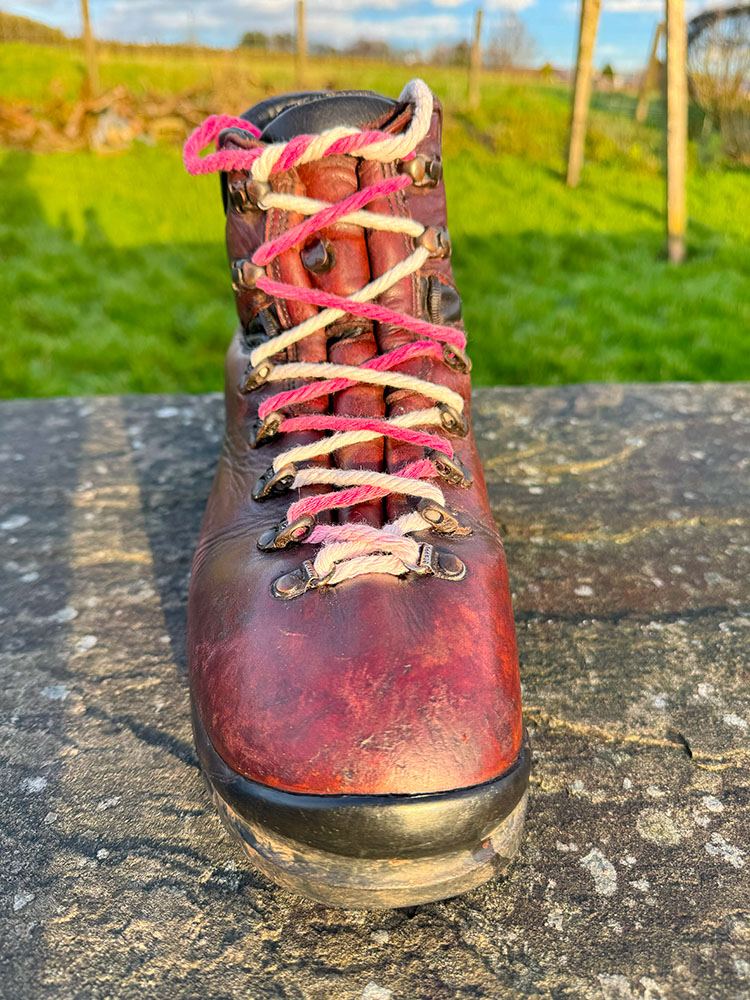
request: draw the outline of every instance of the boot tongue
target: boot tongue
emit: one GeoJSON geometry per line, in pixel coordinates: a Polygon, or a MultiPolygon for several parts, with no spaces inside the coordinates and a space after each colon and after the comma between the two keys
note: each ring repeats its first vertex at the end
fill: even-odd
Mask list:
{"type": "Polygon", "coordinates": [[[268,143],[286,141],[300,134],[316,134],[335,127],[342,126],[361,128],[390,114],[397,106],[397,101],[372,93],[322,95],[289,107],[276,116],[263,130],[261,140],[268,143]]]}

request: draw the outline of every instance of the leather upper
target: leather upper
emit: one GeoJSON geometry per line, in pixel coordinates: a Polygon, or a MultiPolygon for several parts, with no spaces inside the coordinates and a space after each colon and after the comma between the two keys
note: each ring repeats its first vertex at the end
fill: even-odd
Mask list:
{"type": "MultiPolygon", "coordinates": [[[[281,789],[318,794],[427,793],[475,785],[496,778],[513,764],[521,748],[522,726],[516,643],[503,550],[489,507],[484,480],[473,436],[451,439],[457,455],[470,470],[475,483],[469,490],[441,483],[447,504],[474,528],[471,537],[443,537],[424,531],[422,539],[460,556],[469,571],[460,583],[431,577],[368,575],[282,602],[271,595],[271,583],[315,553],[307,544],[267,554],[255,547],[259,533],[279,522],[298,492],[259,503],[251,499],[252,486],[282,450],[316,439],[313,433],[286,434],[255,450],[247,442],[261,400],[285,387],[276,382],[243,395],[240,390],[253,341],[272,320],[287,329],[315,313],[315,307],[299,302],[272,303],[258,288],[237,292],[240,327],[226,355],[226,435],[193,566],[189,602],[188,641],[193,697],[212,744],[228,765],[249,778],[281,789]]],[[[413,252],[412,239],[338,222],[322,231],[336,259],[325,275],[305,270],[297,247],[285,252],[267,267],[271,278],[347,296],[413,252]]],[[[330,122],[330,105],[306,117],[304,108],[326,103],[327,96],[287,95],[268,116],[268,102],[245,114],[277,139],[342,123],[401,129],[408,121],[408,109],[372,95],[347,95],[330,122]]],[[[357,364],[417,337],[401,329],[348,316],[288,349],[287,359],[357,364]]],[[[274,176],[273,188],[334,202],[396,171],[396,165],[333,156],[274,176]]],[[[432,405],[421,396],[360,383],[333,396],[294,407],[295,414],[320,411],[359,416],[387,416],[432,405]]],[[[226,217],[229,260],[250,257],[260,244],[300,221],[300,217],[277,211],[240,213],[230,204],[226,217]]],[[[449,259],[430,258],[420,274],[405,279],[381,296],[382,305],[429,319],[426,288],[448,288],[447,301],[456,302],[449,259]]],[[[391,472],[424,455],[410,443],[381,439],[345,448],[318,463],[391,472]]],[[[428,226],[446,225],[443,182],[433,187],[413,187],[368,206],[375,212],[409,214],[428,226]]],[[[430,358],[416,358],[399,369],[452,387],[470,401],[470,377],[430,358]]],[[[409,509],[414,501],[393,497],[337,512],[339,516],[379,526],[409,509]]],[[[440,155],[441,110],[436,101],[430,131],[417,151],[431,159],[440,155]]],[[[225,146],[253,147],[256,139],[232,129],[221,138],[225,146]]],[[[230,185],[246,176],[237,171],[227,177],[230,185]]]]}

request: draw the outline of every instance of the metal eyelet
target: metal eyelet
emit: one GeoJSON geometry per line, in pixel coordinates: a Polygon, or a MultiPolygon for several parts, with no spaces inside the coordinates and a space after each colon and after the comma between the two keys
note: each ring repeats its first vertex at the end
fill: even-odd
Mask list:
{"type": "Polygon", "coordinates": [[[441,579],[453,580],[457,581],[463,579],[468,572],[464,562],[452,553],[439,551],[429,544],[425,543],[420,546],[417,561],[413,564],[406,564],[409,570],[419,575],[433,575],[441,579]]]}
{"type": "Polygon", "coordinates": [[[461,298],[456,288],[446,280],[442,280],[437,274],[424,276],[423,281],[424,309],[431,322],[442,325],[456,323],[460,321],[462,314],[462,305],[461,298]]]}
{"type": "Polygon", "coordinates": [[[472,534],[472,528],[468,525],[462,523],[452,511],[432,500],[424,499],[418,504],[417,509],[421,515],[429,524],[432,530],[440,534],[464,537],[472,534]]]}
{"type": "Polygon", "coordinates": [[[244,346],[251,351],[266,342],[280,333],[282,329],[274,305],[270,303],[270,298],[256,289],[256,303],[267,300],[268,304],[258,306],[255,313],[245,326],[240,328],[244,346]]]}
{"type": "Polygon", "coordinates": [[[433,574],[441,579],[457,581],[464,579],[467,574],[467,568],[463,561],[452,552],[438,551],[437,566],[433,574]]]}
{"type": "Polygon", "coordinates": [[[335,264],[335,254],[329,241],[323,237],[315,236],[302,249],[300,255],[301,262],[307,271],[316,274],[323,274],[329,272],[335,264]]]}
{"type": "Polygon", "coordinates": [[[449,234],[446,227],[428,227],[424,231],[415,241],[416,245],[427,249],[431,257],[442,258],[450,257],[451,251],[451,244],[449,234]]]}
{"type": "Polygon", "coordinates": [[[434,188],[442,178],[443,171],[441,158],[437,157],[431,159],[421,154],[417,154],[409,160],[401,161],[398,170],[410,176],[414,187],[425,188],[434,188]]]}
{"type": "Polygon", "coordinates": [[[468,425],[463,414],[458,413],[455,409],[443,402],[438,402],[437,407],[440,411],[442,427],[451,434],[460,437],[465,437],[468,433],[468,425]]]}
{"type": "Polygon", "coordinates": [[[442,343],[441,347],[444,361],[448,367],[462,374],[466,374],[470,371],[472,366],[468,355],[459,347],[445,343],[442,343]]]}
{"type": "Polygon", "coordinates": [[[252,499],[261,502],[277,495],[287,492],[291,487],[297,472],[296,466],[288,463],[277,472],[271,466],[259,477],[252,491],[252,499]]]}
{"type": "Polygon", "coordinates": [[[256,181],[251,179],[247,179],[230,184],[228,190],[229,198],[235,210],[242,214],[257,211],[262,211],[266,208],[262,203],[264,197],[272,191],[271,185],[267,182],[256,181]]]}
{"type": "Polygon", "coordinates": [[[428,449],[425,456],[433,462],[441,478],[451,485],[463,488],[471,487],[473,480],[471,474],[467,468],[455,455],[451,458],[437,449],[428,449]]]}
{"type": "Polygon", "coordinates": [[[269,359],[265,359],[257,365],[253,367],[249,366],[245,373],[244,380],[240,388],[241,393],[248,393],[266,384],[276,364],[269,359]]]}
{"type": "Polygon", "coordinates": [[[257,540],[257,547],[262,551],[269,551],[285,549],[302,542],[312,533],[316,523],[315,518],[310,515],[303,515],[290,523],[284,520],[274,527],[262,533],[257,540]]]}
{"type": "Polygon", "coordinates": [[[318,588],[326,584],[333,574],[333,570],[324,577],[319,577],[311,560],[305,560],[297,570],[278,577],[271,585],[271,595],[280,600],[290,600],[302,595],[309,590],[318,588]]]}
{"type": "Polygon", "coordinates": [[[232,286],[235,292],[239,292],[249,290],[256,287],[258,280],[266,274],[265,268],[259,265],[254,264],[251,259],[240,259],[232,260],[231,265],[232,286]]]}
{"type": "Polygon", "coordinates": [[[249,439],[250,447],[254,449],[264,445],[278,434],[283,419],[283,415],[277,411],[273,411],[264,418],[255,420],[249,439]]]}

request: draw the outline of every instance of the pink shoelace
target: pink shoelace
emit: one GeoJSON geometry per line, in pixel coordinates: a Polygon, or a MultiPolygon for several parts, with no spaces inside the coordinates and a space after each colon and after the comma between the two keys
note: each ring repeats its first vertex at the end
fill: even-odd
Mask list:
{"type": "Polygon", "coordinates": [[[462,355],[467,340],[463,332],[386,308],[374,301],[386,289],[419,270],[434,250],[425,226],[408,217],[383,215],[366,210],[368,203],[401,190],[413,183],[408,173],[383,179],[335,203],[274,192],[268,183],[273,175],[331,155],[349,155],[381,162],[410,159],[429,129],[433,104],[431,92],[422,80],[413,80],[400,97],[413,105],[412,118],[405,132],[395,135],[380,131],[341,127],[247,150],[218,150],[201,158],[200,153],[226,128],[238,128],[259,138],[259,130],[248,121],[225,115],[211,116],[191,134],[184,148],[185,167],[193,174],[240,170],[267,187],[257,205],[263,210],[281,210],[306,216],[302,222],[263,244],[253,254],[252,263],[262,269],[280,255],[332,223],[341,222],[408,235],[416,242],[412,254],[348,298],[276,281],[264,275],[257,278],[256,286],[275,298],[310,303],[321,310],[312,317],[252,350],[250,374],[254,385],[275,381],[316,380],[268,397],[259,406],[260,421],[275,420],[274,432],[313,431],[321,433],[321,440],[289,449],[275,457],[272,473],[290,473],[292,489],[319,484],[340,488],[292,502],[286,513],[286,525],[298,528],[298,539],[321,546],[307,571],[308,585],[330,585],[367,573],[386,573],[399,576],[412,570],[425,571],[425,547],[410,535],[436,526],[443,514],[450,519],[437,479],[446,472],[439,457],[454,458],[450,441],[429,429],[461,426],[464,404],[462,396],[447,387],[398,372],[398,366],[412,358],[428,356],[449,363],[462,355]],[[271,359],[347,313],[414,332],[420,339],[355,366],[318,362],[275,362],[271,359]],[[282,415],[295,404],[336,393],[360,382],[416,393],[434,402],[432,407],[390,418],[346,417],[327,414],[282,415]],[[427,456],[398,470],[395,474],[314,466],[300,468],[301,463],[377,437],[389,437],[427,449],[427,456]],[[378,529],[358,522],[335,525],[313,524],[316,514],[387,497],[395,493],[420,500],[418,508],[378,529]]]}

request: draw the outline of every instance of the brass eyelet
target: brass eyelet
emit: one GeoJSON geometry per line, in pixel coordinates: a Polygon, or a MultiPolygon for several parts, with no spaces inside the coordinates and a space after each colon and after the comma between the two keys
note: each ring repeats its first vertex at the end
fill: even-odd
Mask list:
{"type": "Polygon", "coordinates": [[[333,570],[324,577],[319,577],[311,560],[305,560],[297,570],[283,575],[274,580],[271,586],[271,595],[280,600],[290,600],[302,595],[308,591],[325,585],[333,574],[333,570]]]}
{"type": "Polygon", "coordinates": [[[286,464],[277,473],[271,465],[259,478],[253,488],[252,498],[260,503],[274,496],[282,494],[291,489],[297,470],[293,464],[286,464]]]}
{"type": "Polygon", "coordinates": [[[433,575],[439,578],[458,581],[464,578],[467,573],[467,568],[463,561],[452,553],[439,551],[428,543],[420,545],[417,561],[413,564],[408,564],[407,568],[418,575],[433,575]]]}
{"type": "Polygon", "coordinates": [[[274,527],[262,533],[257,540],[257,548],[263,551],[281,550],[303,542],[312,532],[316,523],[315,518],[310,515],[303,515],[290,523],[284,520],[274,527]]]}
{"type": "Polygon", "coordinates": [[[253,288],[257,285],[257,281],[266,274],[265,268],[259,265],[254,264],[251,259],[240,259],[233,260],[231,264],[232,287],[237,292],[245,291],[253,288]]]}
{"type": "Polygon", "coordinates": [[[399,171],[411,177],[413,186],[420,188],[433,188],[441,181],[443,172],[441,159],[437,157],[431,159],[421,154],[418,154],[408,160],[401,161],[399,165],[399,171]]]}
{"type": "Polygon", "coordinates": [[[438,402],[437,407],[440,412],[442,425],[447,432],[458,437],[465,437],[468,433],[468,424],[463,414],[458,412],[454,408],[443,402],[438,402]]]}
{"type": "Polygon", "coordinates": [[[266,384],[275,366],[273,362],[269,359],[265,359],[254,367],[250,366],[245,373],[244,380],[239,390],[244,393],[248,393],[266,384]]]}
{"type": "Polygon", "coordinates": [[[447,228],[443,227],[428,227],[424,231],[415,241],[418,247],[424,247],[429,253],[431,257],[440,258],[446,258],[450,256],[451,252],[451,244],[449,234],[447,228]]]}
{"type": "Polygon", "coordinates": [[[473,481],[471,474],[467,468],[455,455],[451,459],[443,452],[436,449],[428,449],[425,456],[433,462],[441,478],[451,485],[466,489],[471,486],[473,481]]]}
{"type": "Polygon", "coordinates": [[[235,210],[241,214],[265,210],[262,203],[264,197],[272,191],[271,185],[267,182],[258,181],[248,178],[229,185],[228,192],[229,198],[235,210]]]}
{"type": "Polygon", "coordinates": [[[441,579],[457,581],[464,579],[468,572],[465,563],[457,556],[451,552],[442,551],[438,553],[437,568],[434,574],[441,579]]]}
{"type": "Polygon", "coordinates": [[[444,535],[467,536],[472,534],[471,527],[461,522],[454,512],[432,500],[424,499],[418,504],[417,509],[421,515],[434,531],[444,535]]]}
{"type": "Polygon", "coordinates": [[[264,418],[255,420],[249,439],[250,447],[254,449],[260,447],[265,444],[277,435],[279,431],[283,416],[280,412],[273,411],[264,418]]]}
{"type": "Polygon", "coordinates": [[[466,352],[457,346],[448,344],[444,342],[441,346],[444,362],[452,369],[462,374],[467,374],[472,369],[471,361],[466,352]]]}

